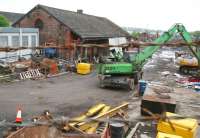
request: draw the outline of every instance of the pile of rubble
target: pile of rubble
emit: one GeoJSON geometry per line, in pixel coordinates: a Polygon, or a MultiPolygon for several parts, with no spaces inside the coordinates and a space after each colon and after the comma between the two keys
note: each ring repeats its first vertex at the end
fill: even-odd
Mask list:
{"type": "Polygon", "coordinates": [[[109,135],[114,135],[111,137],[114,137],[118,135],[125,135],[126,132],[128,128],[126,124],[124,123],[126,119],[128,119],[126,112],[128,108],[128,103],[126,102],[114,108],[108,105],[102,103],[94,106],[88,109],[86,112],[79,116],[70,119],[68,118],[63,117],[59,118],[55,118],[47,111],[42,115],[37,117],[33,117],[32,122],[25,123],[27,122],[17,123],[13,124],[15,129],[11,129],[16,131],[10,132],[8,136],[5,137],[10,138],[21,138],[22,134],[24,137],[29,136],[30,138],[30,133],[32,133],[32,137],[42,137],[49,138],[51,134],[53,137],[72,138],[78,138],[76,137],[82,138],[86,137],[90,138],[98,138],[102,137],[107,138],[111,136],[109,135]],[[55,127],[56,130],[53,135],[51,131],[52,130],[51,126],[55,127]],[[109,131],[112,126],[112,133],[109,131]],[[122,120],[120,124],[118,120],[122,120]],[[122,133],[118,134],[118,132],[119,131],[122,133]],[[111,118],[112,122],[110,120],[111,118]]]}
{"type": "Polygon", "coordinates": [[[4,66],[0,66],[0,81],[2,82],[15,81],[29,79],[35,79],[47,77],[51,77],[57,75],[62,74],[66,72],[71,71],[75,72],[76,71],[76,67],[75,63],[70,62],[66,60],[57,59],[53,59],[42,57],[33,57],[32,59],[19,61],[11,63],[8,64],[4,66]]]}

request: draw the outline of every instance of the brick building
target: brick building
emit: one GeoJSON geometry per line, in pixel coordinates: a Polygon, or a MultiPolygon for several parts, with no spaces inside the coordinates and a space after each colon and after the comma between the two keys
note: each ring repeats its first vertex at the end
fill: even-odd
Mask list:
{"type": "Polygon", "coordinates": [[[49,7],[42,5],[37,5],[31,10],[12,25],[15,27],[34,27],[39,28],[40,38],[40,45],[42,45],[47,42],[48,43],[49,42],[53,43],[57,46],[69,48],[67,49],[69,56],[72,56],[73,50],[74,48],[74,43],[98,43],[103,44],[108,43],[109,38],[118,37],[126,37],[126,38],[130,37],[130,35],[111,21],[105,18],[84,14],[82,10],[79,10],[76,12],[69,11],[55,8],[49,7]]]}

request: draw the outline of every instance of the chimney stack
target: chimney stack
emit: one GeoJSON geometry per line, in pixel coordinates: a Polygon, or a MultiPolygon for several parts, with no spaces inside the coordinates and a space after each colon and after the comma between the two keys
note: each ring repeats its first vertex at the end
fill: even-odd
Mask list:
{"type": "Polygon", "coordinates": [[[77,9],[77,13],[82,14],[83,14],[83,10],[81,9],[77,9]]]}

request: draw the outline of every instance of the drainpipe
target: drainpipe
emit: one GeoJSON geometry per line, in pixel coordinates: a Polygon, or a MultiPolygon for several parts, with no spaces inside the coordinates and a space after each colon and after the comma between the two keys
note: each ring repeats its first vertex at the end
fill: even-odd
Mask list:
{"type": "Polygon", "coordinates": [[[19,36],[20,40],[20,47],[22,47],[22,29],[20,28],[19,36]]]}
{"type": "MultiPolygon", "coordinates": [[[[19,28],[20,30],[19,35],[20,43],[20,47],[22,47],[22,30],[23,29],[19,28]]],[[[19,56],[17,57],[21,57],[21,50],[19,50],[19,56]]]]}

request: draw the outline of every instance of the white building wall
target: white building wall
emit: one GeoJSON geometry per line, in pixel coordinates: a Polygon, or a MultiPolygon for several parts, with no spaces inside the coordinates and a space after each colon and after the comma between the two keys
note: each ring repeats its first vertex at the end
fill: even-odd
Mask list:
{"type": "MultiPolygon", "coordinates": [[[[0,47],[6,47],[15,48],[20,47],[24,46],[23,47],[27,47],[31,48],[32,47],[39,46],[39,33],[22,33],[21,31],[18,33],[0,33],[0,37],[5,36],[9,37],[8,38],[7,46],[5,45],[0,45],[0,47]],[[19,38],[19,44],[17,47],[14,43],[13,45],[12,37],[14,36],[18,36],[19,38]],[[28,36],[28,45],[25,46],[22,45],[23,43],[22,37],[24,36],[28,36]],[[36,40],[35,44],[37,45],[33,46],[30,44],[32,44],[32,40],[31,36],[35,36],[36,38],[36,40]]],[[[18,60],[20,58],[18,57],[23,57],[27,59],[29,59],[30,58],[32,53],[32,49],[23,49],[25,50],[20,50],[12,52],[0,52],[0,61],[7,62],[13,62],[18,60]]],[[[2,44],[1,41],[0,44],[2,44]]]]}

